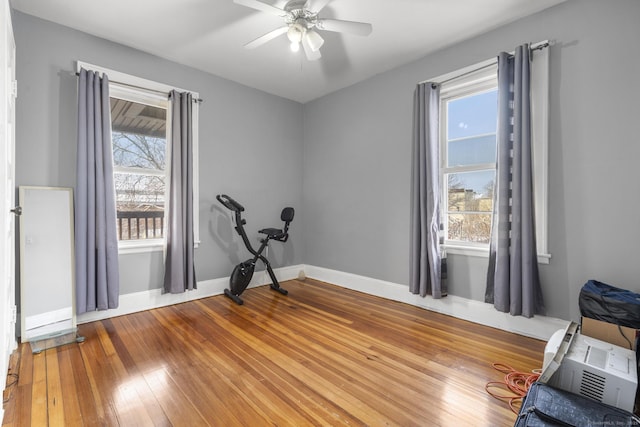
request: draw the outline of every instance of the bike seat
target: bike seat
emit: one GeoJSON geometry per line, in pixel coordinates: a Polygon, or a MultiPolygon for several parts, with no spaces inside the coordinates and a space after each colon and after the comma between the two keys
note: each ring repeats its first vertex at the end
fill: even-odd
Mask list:
{"type": "Polygon", "coordinates": [[[267,235],[269,238],[273,238],[276,239],[283,236],[285,234],[282,229],[270,228],[266,228],[258,231],[259,233],[267,235]]]}
{"type": "Polygon", "coordinates": [[[287,207],[282,210],[281,215],[281,220],[285,222],[284,229],[270,228],[265,228],[258,231],[259,233],[267,235],[267,240],[272,239],[282,242],[286,242],[288,239],[288,231],[289,225],[292,220],[294,216],[294,209],[291,207],[287,207]]]}

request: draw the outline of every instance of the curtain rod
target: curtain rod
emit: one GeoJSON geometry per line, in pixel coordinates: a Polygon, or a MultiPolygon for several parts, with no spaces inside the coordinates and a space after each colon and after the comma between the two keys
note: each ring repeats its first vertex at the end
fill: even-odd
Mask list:
{"type": "MultiPolygon", "coordinates": [[[[125,86],[136,89],[141,89],[148,92],[151,92],[164,95],[169,96],[169,93],[162,91],[150,89],[139,86],[121,82],[109,80],[111,83],[115,83],[120,85],[125,86]]],[[[200,98],[195,98],[192,102],[200,103],[204,102],[204,100],[200,98]]],[[[77,72],[76,71],[75,75],[78,76],[81,74],[77,72]]]]}
{"type": "MultiPolygon", "coordinates": [[[[455,76],[438,82],[432,82],[432,85],[439,84],[441,85],[449,82],[466,76],[485,69],[496,65],[497,61],[496,61],[479,67],[461,74],[455,76]]],[[[530,45],[529,51],[541,50],[550,46],[551,46],[551,43],[547,41],[530,45]]],[[[420,82],[420,84],[429,82],[431,80],[427,80],[420,82]]],[[[513,55],[513,53],[510,54],[513,55]]]]}

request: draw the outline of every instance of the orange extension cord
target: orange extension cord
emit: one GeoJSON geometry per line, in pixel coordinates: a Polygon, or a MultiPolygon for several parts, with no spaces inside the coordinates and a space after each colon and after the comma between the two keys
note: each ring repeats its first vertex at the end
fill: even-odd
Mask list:
{"type": "Polygon", "coordinates": [[[507,365],[499,363],[493,363],[492,366],[497,370],[505,374],[503,382],[497,381],[488,382],[485,387],[488,394],[497,399],[507,402],[512,411],[518,415],[520,407],[515,404],[521,404],[523,399],[526,395],[530,387],[540,376],[540,370],[534,370],[530,373],[519,372],[507,365]],[[500,389],[503,393],[498,393],[496,389],[500,389]]]}

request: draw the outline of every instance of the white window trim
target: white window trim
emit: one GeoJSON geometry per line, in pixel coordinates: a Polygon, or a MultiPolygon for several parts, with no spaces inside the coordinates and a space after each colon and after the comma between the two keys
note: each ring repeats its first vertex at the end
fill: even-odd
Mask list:
{"type": "MultiPolygon", "coordinates": [[[[543,264],[549,264],[551,257],[548,248],[548,155],[549,133],[549,48],[534,49],[550,43],[546,40],[530,45],[535,59],[532,63],[532,73],[531,89],[534,94],[532,105],[532,129],[534,144],[534,185],[536,216],[536,234],[538,254],[538,263],[543,264]]],[[[470,85],[491,77],[482,76],[485,73],[491,75],[497,66],[497,60],[494,58],[427,80],[435,83],[439,83],[455,79],[440,95],[449,96],[451,91],[461,94],[470,85]]],[[[461,244],[457,242],[447,242],[441,246],[444,251],[449,254],[484,257],[489,257],[489,249],[488,244],[461,244]]]]}
{"type": "MultiPolygon", "coordinates": [[[[194,99],[199,98],[199,93],[191,90],[183,89],[157,82],[81,61],[77,61],[77,73],[83,68],[105,74],[109,77],[110,84],[117,92],[126,93],[128,98],[135,99],[138,94],[145,93],[144,99],[140,98],[139,102],[149,104],[149,100],[155,98],[159,101],[166,101],[170,91],[175,90],[182,92],[189,92],[193,95],[194,99]]],[[[199,227],[199,161],[198,149],[199,133],[199,103],[195,102],[192,110],[193,120],[193,162],[194,168],[193,172],[194,180],[193,186],[194,194],[194,232],[195,248],[199,247],[200,242],[199,227]]],[[[118,241],[119,254],[127,254],[163,251],[165,239],[148,239],[137,241],[118,241]]]]}
{"type": "Polygon", "coordinates": [[[549,264],[551,256],[548,247],[548,158],[549,132],[549,47],[541,50],[533,50],[534,59],[531,63],[531,91],[533,95],[532,100],[532,139],[534,143],[533,157],[535,206],[536,210],[536,233],[538,256],[539,263],[549,264]]]}

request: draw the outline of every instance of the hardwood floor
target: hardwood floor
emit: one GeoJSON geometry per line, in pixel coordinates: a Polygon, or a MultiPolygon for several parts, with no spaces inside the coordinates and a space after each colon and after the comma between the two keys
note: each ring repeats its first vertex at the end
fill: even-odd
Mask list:
{"type": "Polygon", "coordinates": [[[308,279],[282,283],[290,296],[283,296],[265,287],[251,289],[242,294],[246,304],[238,307],[223,295],[78,326],[85,343],[70,344],[33,355],[29,344],[21,345],[12,359],[10,373],[19,373],[18,383],[6,389],[4,426],[225,426],[384,425],[413,426],[512,426],[516,417],[506,404],[487,395],[484,384],[504,377],[491,366],[497,361],[526,372],[541,366],[544,347],[543,342],[308,279]]]}

